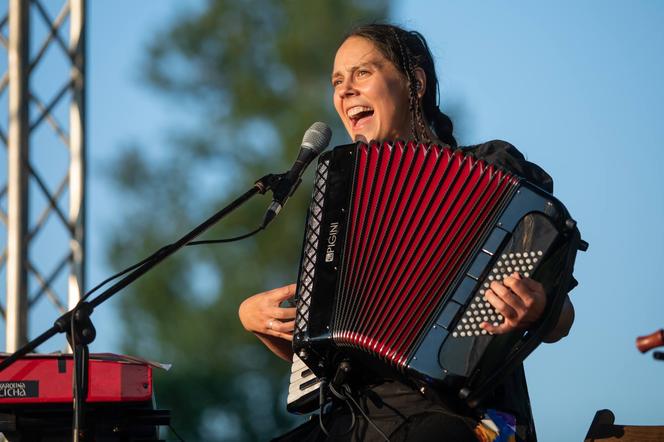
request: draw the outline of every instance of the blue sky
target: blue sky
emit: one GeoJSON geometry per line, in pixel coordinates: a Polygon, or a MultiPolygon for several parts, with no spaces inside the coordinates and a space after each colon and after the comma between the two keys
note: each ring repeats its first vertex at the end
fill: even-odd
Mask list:
{"type": "MultiPolygon", "coordinates": [[[[577,220],[590,249],[578,257],[575,275],[581,284],[571,294],[577,317],[570,336],[557,344],[541,346],[525,363],[539,437],[542,442],[582,440],[596,409],[612,408],[621,424],[664,424],[664,364],[635,351],[634,338],[664,326],[664,302],[658,278],[664,269],[659,253],[664,247],[664,179],[661,172],[664,161],[664,55],[664,3],[644,0],[626,1],[542,2],[486,0],[481,2],[407,0],[396,3],[393,21],[424,33],[437,59],[443,108],[455,116],[461,144],[472,144],[495,138],[508,140],[554,177],[556,193],[577,220]]],[[[114,271],[105,266],[103,248],[123,196],[112,193],[105,176],[106,164],[123,144],[136,139],[158,156],[166,128],[183,115],[175,104],[161,98],[139,81],[142,55],[146,42],[184,7],[182,1],[166,0],[134,2],[122,0],[111,2],[89,1],[88,129],[89,167],[89,287],[114,271]]],[[[93,346],[93,351],[119,351],[119,335],[112,303],[95,313],[100,336],[93,346]]],[[[53,315],[47,313],[31,327],[33,334],[43,329],[53,315]]]]}

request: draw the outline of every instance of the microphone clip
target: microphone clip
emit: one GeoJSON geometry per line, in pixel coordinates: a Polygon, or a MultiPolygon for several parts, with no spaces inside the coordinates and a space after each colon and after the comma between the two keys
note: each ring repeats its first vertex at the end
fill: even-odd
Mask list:
{"type": "Polygon", "coordinates": [[[273,199],[267,210],[260,228],[264,229],[277,215],[283,207],[281,201],[285,201],[292,196],[302,182],[301,178],[296,176],[294,181],[292,175],[290,171],[279,174],[269,174],[259,179],[254,185],[258,190],[260,194],[264,194],[268,191],[272,191],[273,199]]]}
{"type": "Polygon", "coordinates": [[[287,172],[279,174],[269,174],[262,177],[255,182],[254,186],[258,191],[262,196],[269,191],[271,191],[279,185],[279,184],[284,178],[287,172]]]}

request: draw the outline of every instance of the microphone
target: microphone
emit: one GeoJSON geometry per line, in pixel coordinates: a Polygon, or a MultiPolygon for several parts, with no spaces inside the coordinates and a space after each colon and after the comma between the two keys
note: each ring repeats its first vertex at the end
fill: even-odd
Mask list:
{"type": "Polygon", "coordinates": [[[305,132],[298,155],[293,165],[289,171],[285,173],[282,179],[273,191],[273,200],[266,212],[262,226],[264,228],[276,217],[286,202],[293,194],[301,182],[301,177],[307,167],[328,145],[330,141],[332,133],[328,125],[322,122],[316,122],[305,132]]]}

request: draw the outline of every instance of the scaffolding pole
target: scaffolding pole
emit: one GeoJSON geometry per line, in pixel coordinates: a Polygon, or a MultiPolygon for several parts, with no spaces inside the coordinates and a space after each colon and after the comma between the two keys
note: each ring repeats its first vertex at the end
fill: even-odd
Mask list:
{"type": "MultiPolygon", "coordinates": [[[[7,247],[0,256],[0,266],[6,265],[6,303],[0,309],[6,323],[6,351],[12,352],[27,342],[29,318],[34,307],[46,297],[58,315],[76,304],[85,290],[85,206],[86,160],[85,102],[86,0],[62,0],[58,14],[49,12],[56,6],[54,0],[10,0],[5,18],[0,21],[0,32],[9,24],[8,38],[0,33],[0,42],[7,50],[7,71],[0,81],[0,95],[8,87],[7,137],[0,126],[0,139],[7,148],[7,182],[0,193],[0,199],[7,197],[7,214],[0,207],[0,219],[7,227],[7,247]],[[49,148],[48,155],[67,155],[67,169],[56,172],[56,186],[47,177],[49,170],[41,170],[31,154],[31,144],[34,133],[46,124],[65,149],[49,148]],[[46,255],[57,258],[55,264],[42,262],[42,254],[34,252],[33,243],[37,237],[46,235],[48,222],[61,224],[68,237],[64,238],[62,250],[49,249],[46,255]],[[37,91],[41,85],[35,79],[35,72],[44,67],[50,79],[59,77],[46,63],[48,50],[58,52],[65,60],[64,83],[53,91],[37,91]],[[68,100],[68,114],[63,125],[56,114],[59,105],[68,100]],[[43,42],[31,52],[30,38],[38,38],[37,30],[43,30],[43,42]],[[36,206],[40,198],[33,198],[36,191],[46,203],[40,208],[36,206]],[[29,207],[40,214],[32,218],[29,207]],[[47,95],[48,100],[42,101],[39,92],[47,95]],[[63,29],[68,22],[68,35],[63,29]]],[[[45,169],[51,169],[59,161],[48,161],[45,169]]]]}
{"type": "Polygon", "coordinates": [[[28,173],[27,163],[29,155],[29,109],[28,105],[29,53],[29,3],[22,0],[11,0],[9,6],[9,37],[8,60],[9,86],[8,170],[8,206],[7,249],[6,352],[12,352],[27,342],[27,321],[28,299],[27,293],[28,211],[28,173]]]}
{"type": "Polygon", "coordinates": [[[72,67],[71,71],[73,92],[70,108],[70,151],[71,157],[69,173],[70,185],[70,222],[73,228],[70,246],[72,253],[71,268],[68,283],[68,303],[69,309],[73,308],[80,299],[84,291],[85,283],[85,269],[84,265],[85,243],[85,200],[86,168],[85,123],[85,52],[86,48],[85,27],[85,0],[70,0],[71,5],[70,22],[70,53],[72,57],[72,67]]]}

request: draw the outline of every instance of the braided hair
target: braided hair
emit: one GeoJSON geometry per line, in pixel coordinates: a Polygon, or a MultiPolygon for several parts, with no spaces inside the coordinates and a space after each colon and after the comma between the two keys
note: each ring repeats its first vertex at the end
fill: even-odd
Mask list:
{"type": "Polygon", "coordinates": [[[455,148],[457,143],[453,135],[453,124],[449,117],[440,110],[438,102],[438,81],[432,55],[424,38],[418,31],[407,31],[397,26],[388,24],[369,24],[359,26],[347,34],[344,40],[354,36],[361,37],[371,41],[384,56],[393,63],[397,70],[403,74],[407,80],[409,95],[409,111],[411,115],[411,131],[414,138],[419,141],[430,142],[430,128],[439,140],[455,148]],[[422,69],[426,77],[426,87],[420,103],[417,93],[419,86],[415,73],[416,68],[422,69]]]}

